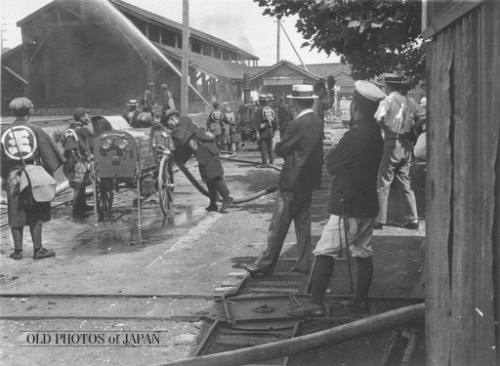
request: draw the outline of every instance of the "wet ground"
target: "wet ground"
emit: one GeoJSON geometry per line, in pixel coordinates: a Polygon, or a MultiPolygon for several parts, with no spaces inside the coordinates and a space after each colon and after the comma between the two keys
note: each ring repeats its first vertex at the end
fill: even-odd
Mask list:
{"type": "MultiPolygon", "coordinates": [[[[113,364],[148,365],[184,358],[193,352],[207,328],[207,324],[198,320],[210,311],[213,298],[232,292],[239,282],[238,258],[255,258],[265,247],[268,226],[274,199],[273,193],[244,204],[235,205],[225,214],[204,211],[209,201],[192,186],[179,171],[175,176],[175,213],[169,220],[162,217],[155,194],[141,206],[142,227],[139,234],[137,227],[137,209],[131,206],[136,194],[132,189],[122,189],[116,195],[111,217],[97,224],[93,216],[77,222],[70,217],[70,206],[63,205],[53,210],[53,220],[44,226],[44,245],[56,251],[57,257],[39,261],[33,261],[31,241],[27,232],[24,237],[25,259],[18,261],[10,260],[12,242],[8,228],[2,228],[0,251],[0,302],[1,316],[0,329],[3,340],[0,361],[1,365],[82,365],[113,364]],[[36,330],[108,332],[125,330],[146,331],[162,331],[161,347],[135,347],[131,344],[120,347],[72,347],[26,346],[26,332],[36,330]],[[7,320],[9,315],[24,315],[26,320],[7,320]],[[37,320],[37,316],[53,316],[53,319],[37,320]]],[[[375,236],[376,265],[381,275],[374,280],[373,295],[391,295],[421,294],[420,279],[422,260],[419,250],[425,230],[424,224],[418,232],[398,228],[404,216],[404,208],[392,193],[389,220],[395,226],[387,226],[375,236]]],[[[242,197],[277,184],[278,173],[272,169],[263,169],[247,164],[224,161],[227,183],[233,197],[242,197]]],[[[324,188],[315,198],[313,206],[313,242],[317,241],[327,217],[325,209],[329,190],[328,177],[325,177],[324,188]]],[[[335,293],[348,294],[348,287],[339,265],[339,273],[332,283],[335,293]]],[[[293,227],[285,242],[283,258],[295,257],[295,240],[293,227]]],[[[257,151],[244,151],[238,157],[259,162],[257,151]]],[[[417,190],[418,205],[423,209],[423,192],[421,184],[417,190]]],[[[193,161],[190,170],[196,178],[200,176],[193,161]]],[[[67,195],[56,199],[61,202],[71,197],[67,195]]],[[[341,132],[332,131],[337,140],[341,132]]]]}

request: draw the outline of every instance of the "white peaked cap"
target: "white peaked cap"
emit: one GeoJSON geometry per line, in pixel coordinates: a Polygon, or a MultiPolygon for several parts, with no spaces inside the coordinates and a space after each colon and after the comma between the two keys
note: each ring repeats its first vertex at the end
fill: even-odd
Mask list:
{"type": "Polygon", "coordinates": [[[385,92],[383,91],[373,83],[366,80],[359,80],[355,82],[355,90],[362,96],[370,101],[377,102],[385,98],[386,96],[385,92]]]}

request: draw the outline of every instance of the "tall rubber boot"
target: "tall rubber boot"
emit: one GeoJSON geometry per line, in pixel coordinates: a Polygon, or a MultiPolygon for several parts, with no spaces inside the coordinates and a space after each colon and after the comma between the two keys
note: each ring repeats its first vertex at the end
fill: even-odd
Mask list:
{"type": "Polygon", "coordinates": [[[357,310],[361,311],[365,313],[369,313],[368,295],[371,285],[374,269],[372,256],[365,258],[355,258],[357,263],[357,285],[354,298],[350,300],[344,301],[341,302],[341,305],[357,310]]]}
{"type": "Polygon", "coordinates": [[[324,302],[325,294],[334,271],[334,264],[335,260],[332,256],[318,255],[316,258],[315,264],[313,270],[311,282],[311,299],[296,310],[289,312],[288,315],[295,317],[323,316],[325,312],[324,302]]]}

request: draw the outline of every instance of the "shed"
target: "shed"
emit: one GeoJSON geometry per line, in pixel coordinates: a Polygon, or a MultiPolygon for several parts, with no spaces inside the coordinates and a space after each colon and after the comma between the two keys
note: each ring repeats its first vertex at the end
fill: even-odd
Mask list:
{"type": "Polygon", "coordinates": [[[500,1],[452,1],[432,2],[423,2],[423,35],[427,42],[428,136],[426,198],[427,239],[426,256],[426,350],[428,366],[463,365],[496,366],[500,364],[500,139],[500,21],[500,1]]]}
{"type": "MultiPolygon", "coordinates": [[[[155,91],[159,95],[161,83],[168,83],[173,91],[175,99],[179,99],[180,79],[173,67],[180,69],[180,61],[177,56],[182,48],[182,25],[119,0],[98,1],[55,0],[19,21],[23,38],[21,77],[28,82],[24,92],[38,106],[72,108],[79,105],[121,110],[128,99],[137,98],[145,89],[148,81],[155,82],[155,91]]],[[[248,73],[257,62],[257,57],[225,41],[195,29],[190,28],[190,47],[192,58],[189,71],[192,84],[206,99],[240,97],[244,72],[248,73]],[[217,68],[210,68],[210,64],[217,64],[217,68]],[[241,70],[239,76],[235,71],[241,70]]],[[[192,100],[196,99],[196,93],[191,93],[192,100]]]]}

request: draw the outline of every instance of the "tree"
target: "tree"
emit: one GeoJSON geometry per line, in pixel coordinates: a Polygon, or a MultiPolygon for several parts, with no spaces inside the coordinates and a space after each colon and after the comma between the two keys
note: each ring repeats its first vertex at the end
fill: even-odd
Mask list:
{"type": "Polygon", "coordinates": [[[352,68],[352,76],[356,79],[367,79],[390,71],[399,70],[411,79],[413,85],[425,77],[425,56],[423,42],[418,38],[421,31],[421,2],[417,0],[401,0],[397,1],[377,0],[295,0],[291,1],[283,0],[253,0],[260,6],[265,8],[263,14],[280,18],[292,15],[298,15],[296,27],[306,40],[301,46],[325,51],[329,56],[332,52],[340,55],[342,63],[349,63],[352,68]]]}

